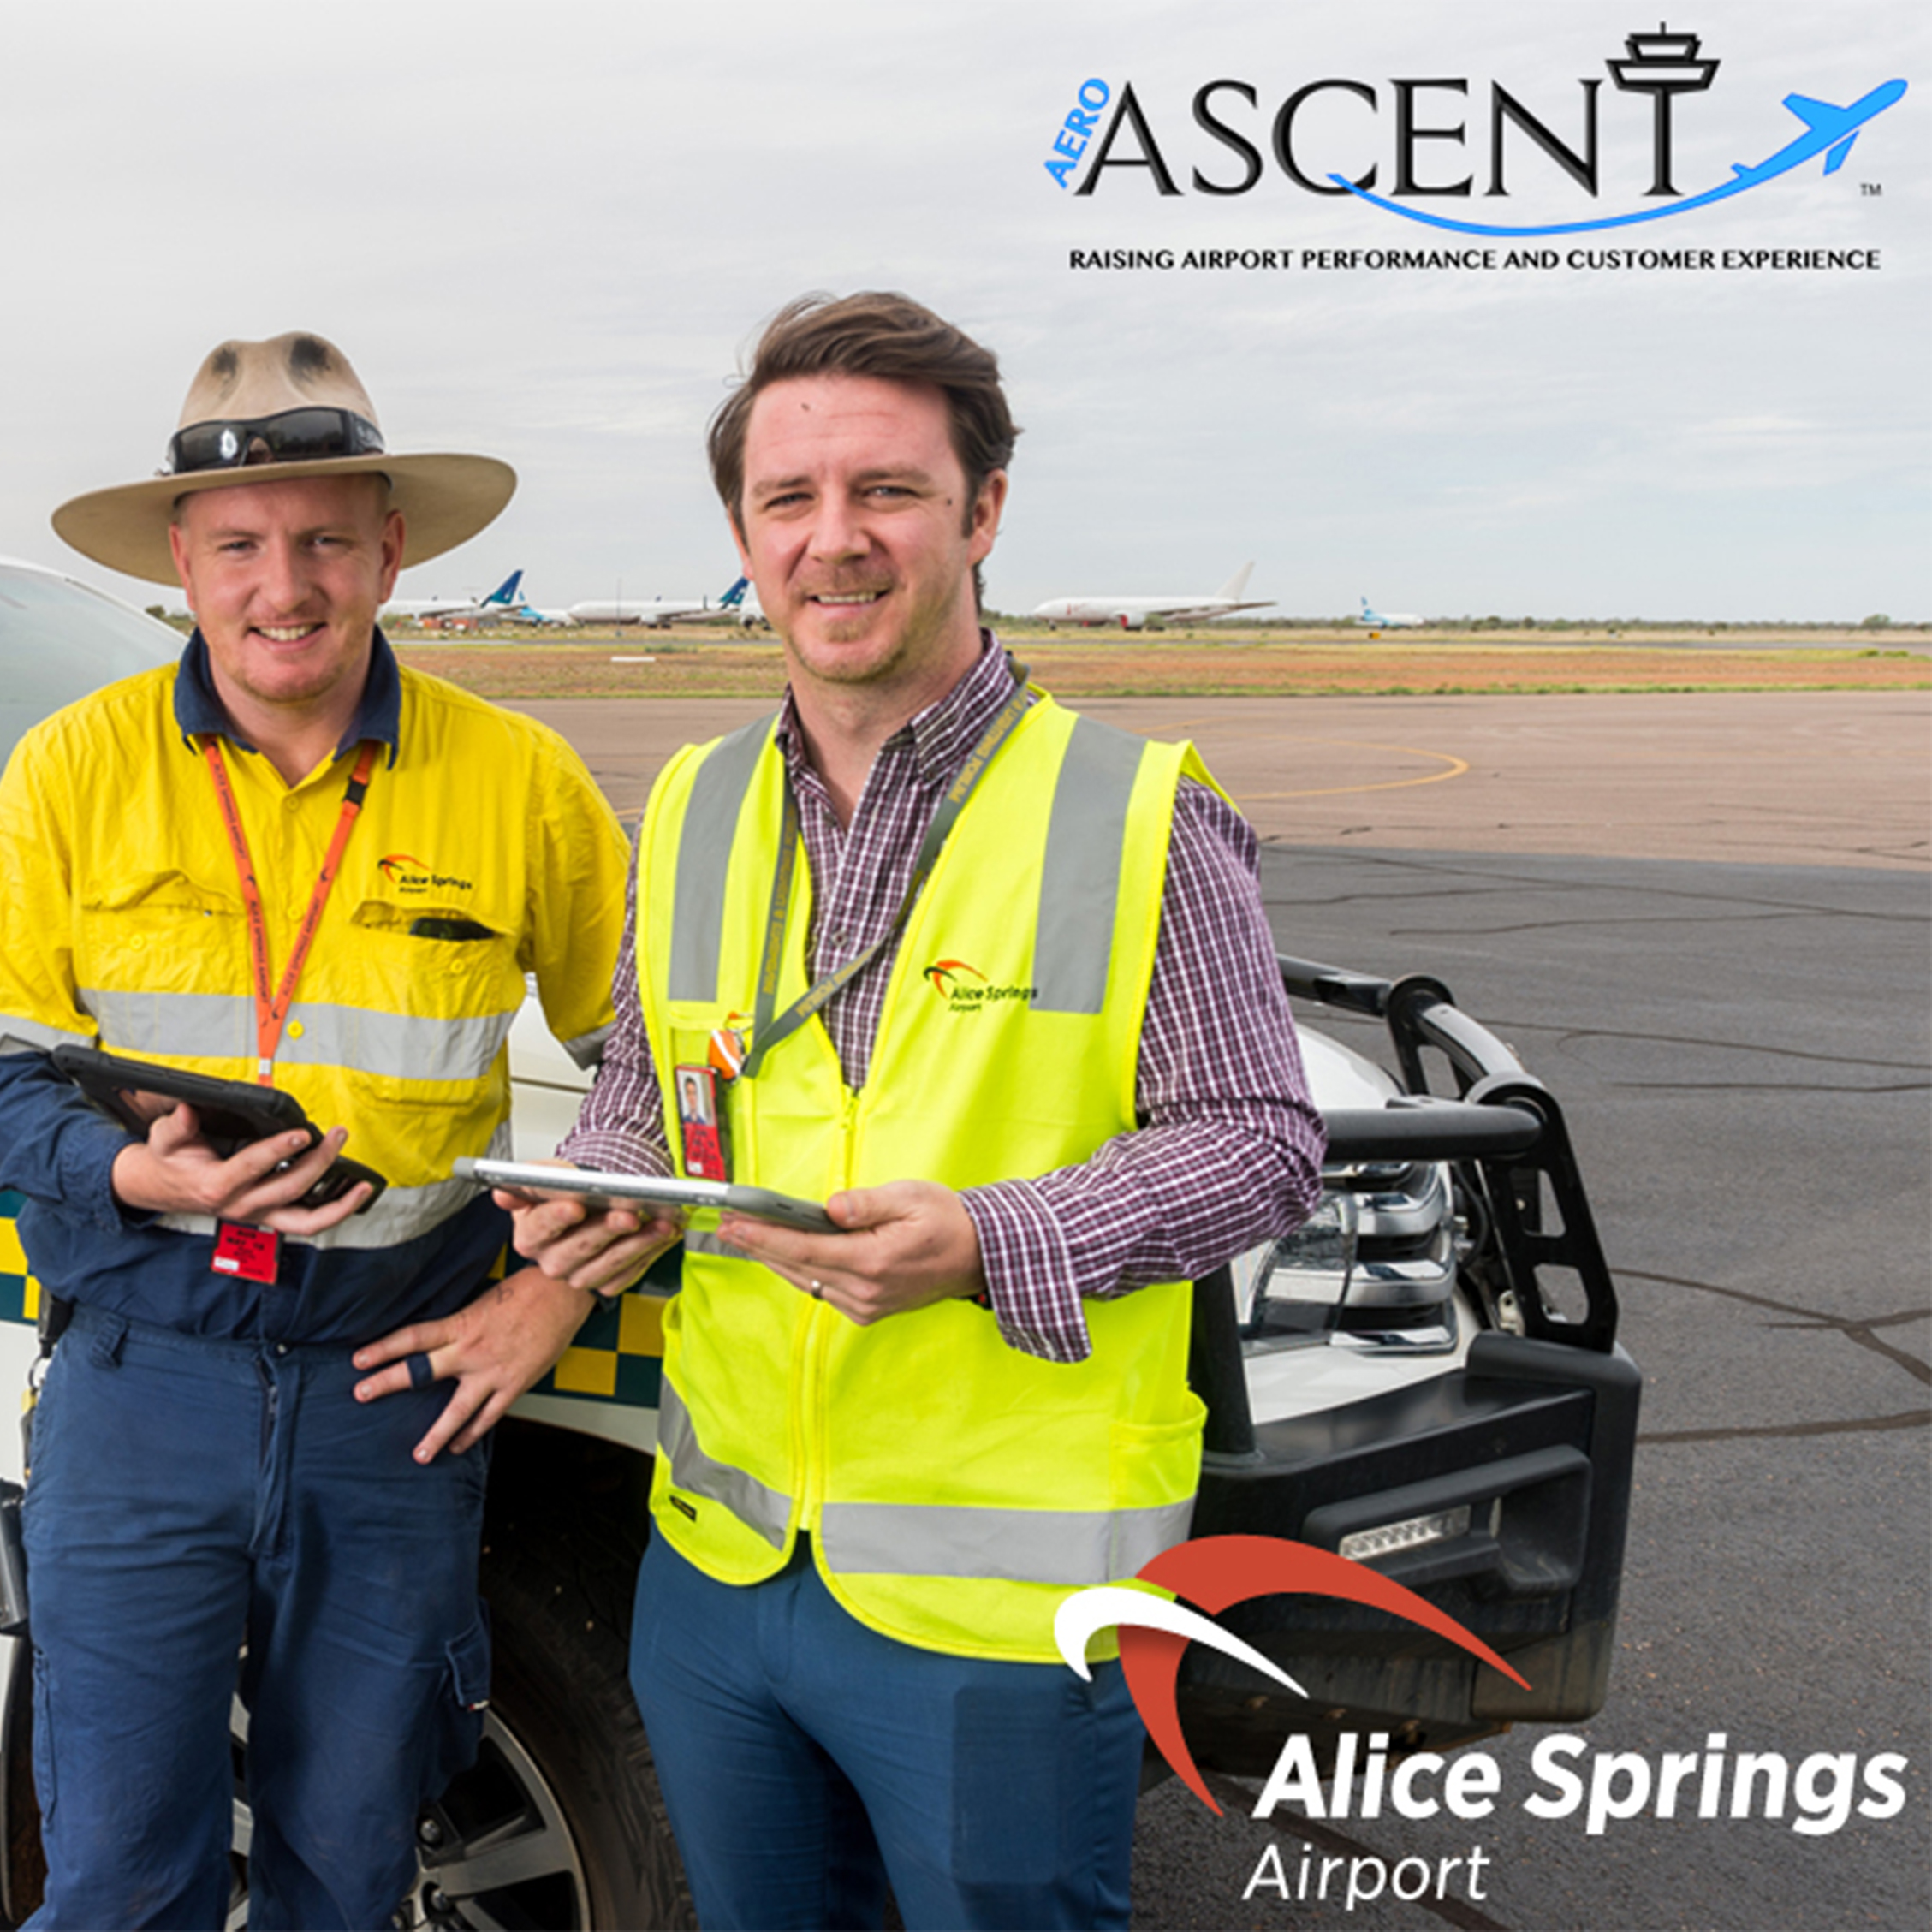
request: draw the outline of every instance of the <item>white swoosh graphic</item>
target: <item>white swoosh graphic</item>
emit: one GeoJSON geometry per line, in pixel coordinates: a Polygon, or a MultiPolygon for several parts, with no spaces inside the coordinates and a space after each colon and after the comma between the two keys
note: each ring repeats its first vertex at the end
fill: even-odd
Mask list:
{"type": "Polygon", "coordinates": [[[1204,1644],[1270,1677],[1299,1697],[1308,1697],[1303,1687],[1265,1656],[1212,1620],[1176,1602],[1119,1586],[1097,1586],[1078,1591],[1061,1602],[1055,1619],[1055,1639],[1065,1662],[1082,1679],[1091,1680],[1085,1654],[1087,1644],[1097,1632],[1105,1627],[1134,1626],[1162,1630],[1204,1644]]]}

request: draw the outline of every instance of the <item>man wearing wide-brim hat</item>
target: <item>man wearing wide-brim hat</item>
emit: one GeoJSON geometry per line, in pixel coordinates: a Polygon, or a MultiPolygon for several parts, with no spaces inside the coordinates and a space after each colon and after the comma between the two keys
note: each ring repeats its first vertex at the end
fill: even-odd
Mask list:
{"type": "Polygon", "coordinates": [[[551,732],[399,665],[376,621],[399,569],[467,541],[508,502],[514,475],[493,458],[389,453],[368,395],[340,351],[317,336],[221,345],[197,373],[160,475],[70,501],[53,520],[68,543],[116,570],[183,586],[199,625],[177,665],[126,679],[47,720],[22,740],[0,782],[0,1182],[26,1196],[19,1226],[43,1294],[70,1310],[36,1410],[26,1531],[33,1575],[38,1776],[49,1874],[38,1925],[219,1925],[229,1910],[230,1706],[239,1651],[249,1727],[249,1923],[259,1928],[386,1924],[413,1880],[415,1813],[473,1755],[488,1691],[488,1641],[475,1584],[484,1467],[475,1445],[527,1379],[465,1314],[514,1304],[513,1328],[562,1346],[591,1301],[529,1269],[485,1288],[507,1217],[449,1174],[453,1160],[506,1145],[508,1029],[533,972],[552,1030],[587,1059],[607,1026],[627,855],[621,831],[579,760],[551,732]],[[212,1144],[193,1108],[145,1101],[146,1138],[94,1111],[45,1056],[65,1042],[284,1091],[326,1134],[212,1144]],[[345,1146],[373,1174],[329,1201],[310,1195],[345,1146]],[[384,1346],[425,1322],[448,1340],[429,1352],[384,1346]]]}

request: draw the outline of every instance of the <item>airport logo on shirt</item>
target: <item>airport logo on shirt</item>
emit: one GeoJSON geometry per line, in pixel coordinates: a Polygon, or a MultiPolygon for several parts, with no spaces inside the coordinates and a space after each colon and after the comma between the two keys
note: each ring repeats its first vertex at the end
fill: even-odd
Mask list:
{"type": "Polygon", "coordinates": [[[407,853],[392,853],[377,860],[377,867],[386,881],[405,897],[433,891],[452,891],[467,892],[473,890],[473,881],[460,877],[441,873],[428,864],[407,853]]]}

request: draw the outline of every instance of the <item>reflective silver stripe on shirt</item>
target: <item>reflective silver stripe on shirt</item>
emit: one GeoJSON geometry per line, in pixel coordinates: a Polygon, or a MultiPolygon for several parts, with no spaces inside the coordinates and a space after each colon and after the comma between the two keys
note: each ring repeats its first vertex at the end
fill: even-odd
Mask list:
{"type": "Polygon", "coordinates": [[[668,1377],[661,1386],[658,1414],[658,1448],[670,1458],[671,1479],[675,1487],[687,1494],[716,1501],[775,1548],[782,1548],[791,1511],[790,1500],[739,1469],[711,1459],[698,1445],[688,1412],[668,1377]]]}
{"type": "Polygon", "coordinates": [[[1146,740],[1083,717],[1076,720],[1056,783],[1043,860],[1036,935],[1031,1007],[1034,1010],[1097,1014],[1103,1009],[1115,918],[1126,817],[1146,740]]]}
{"type": "MultiPolygon", "coordinates": [[[[448,1019],[378,1012],[342,1005],[299,1001],[292,1009],[276,1056],[279,1064],[339,1067],[366,1073],[425,1082],[478,1080],[489,1072],[514,1021],[514,1012],[448,1019]]],[[[103,1045],[112,1050],[136,1051],[184,1058],[255,1058],[255,1010],[247,996],[112,991],[83,988],[77,999],[98,1021],[103,1045]]]]}
{"type": "Polygon", "coordinates": [[[702,762],[693,782],[679,842],[667,994],[671,1000],[712,1001],[718,997],[728,867],[743,804],[758,760],[771,734],[773,719],[766,716],[723,738],[702,762]]]}
{"type": "Polygon", "coordinates": [[[23,1016],[0,1014],[0,1055],[45,1050],[66,1043],[90,1045],[96,1043],[89,1034],[57,1029],[23,1016]]]}
{"type": "Polygon", "coordinates": [[[612,1021],[562,1043],[574,1062],[581,1068],[593,1068],[601,1062],[605,1043],[615,1026],[612,1021]]]}
{"type": "Polygon", "coordinates": [[[1095,1584],[1132,1576],[1156,1555],[1186,1538],[1193,1509],[1192,1498],[1172,1505],[1109,1512],[1037,1511],[888,1504],[826,1503],[817,1531],[826,1561],[834,1573],[947,1577],[1073,1586],[1095,1584]]]}
{"type": "MultiPolygon", "coordinates": [[[[479,1190],[467,1180],[447,1180],[407,1187],[389,1186],[371,1208],[316,1235],[283,1235],[284,1241],[324,1249],[369,1250],[393,1247],[433,1230],[477,1198],[479,1190]]],[[[157,1217],[156,1225],[188,1234],[212,1237],[217,1226],[213,1216],[169,1213],[157,1217]]],[[[486,1151],[490,1157],[506,1160],[514,1151],[512,1133],[507,1121],[496,1130],[486,1151]]]]}

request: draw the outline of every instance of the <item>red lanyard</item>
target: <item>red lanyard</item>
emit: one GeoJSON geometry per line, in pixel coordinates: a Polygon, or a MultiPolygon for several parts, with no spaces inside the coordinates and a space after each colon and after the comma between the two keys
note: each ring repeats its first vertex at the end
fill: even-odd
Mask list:
{"type": "Polygon", "coordinates": [[[236,862],[247,920],[255,1008],[259,1085],[272,1085],[274,1061],[295,990],[336,875],[350,833],[360,810],[379,746],[374,740],[364,742],[347,788],[340,815],[278,990],[272,984],[265,912],[239,808],[217,740],[211,736],[201,740],[225,828],[236,862]]]}

